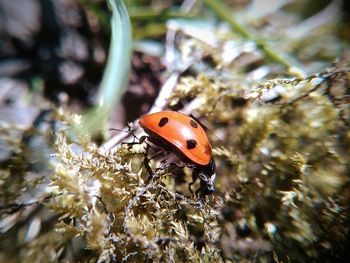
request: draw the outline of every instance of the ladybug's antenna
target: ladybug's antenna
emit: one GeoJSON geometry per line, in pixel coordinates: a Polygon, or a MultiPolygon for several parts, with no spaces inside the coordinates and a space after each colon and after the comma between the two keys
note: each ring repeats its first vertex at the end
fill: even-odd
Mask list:
{"type": "Polygon", "coordinates": [[[135,140],[140,140],[134,133],[132,130],[132,124],[131,126],[129,122],[128,124],[128,130],[124,130],[116,128],[111,128],[108,130],[113,131],[124,132],[129,134],[130,135],[135,139],[133,140],[137,139],[135,140]]]}

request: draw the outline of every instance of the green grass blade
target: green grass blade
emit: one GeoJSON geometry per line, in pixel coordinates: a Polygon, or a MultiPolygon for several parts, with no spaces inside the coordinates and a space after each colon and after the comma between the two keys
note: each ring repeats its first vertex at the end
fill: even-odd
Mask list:
{"type": "Polygon", "coordinates": [[[112,12],[111,25],[111,41],[108,59],[100,87],[98,102],[97,106],[86,114],[78,128],[78,133],[89,134],[93,134],[99,131],[105,127],[105,123],[108,117],[115,106],[120,100],[127,86],[128,77],[130,69],[131,51],[132,46],[131,29],[129,17],[126,7],[123,0],[106,0],[112,12]]]}

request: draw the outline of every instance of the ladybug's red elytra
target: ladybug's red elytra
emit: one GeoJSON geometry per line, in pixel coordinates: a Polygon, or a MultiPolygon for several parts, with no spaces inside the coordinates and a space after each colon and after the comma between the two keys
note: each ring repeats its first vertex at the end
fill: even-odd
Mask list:
{"type": "Polygon", "coordinates": [[[194,181],[198,176],[201,181],[201,187],[196,191],[201,193],[202,195],[214,191],[215,167],[215,162],[212,155],[212,149],[206,133],[200,124],[195,120],[189,116],[175,111],[162,111],[141,117],[139,123],[148,135],[148,140],[153,143],[165,149],[173,152],[182,160],[193,168],[193,175],[194,181]]]}

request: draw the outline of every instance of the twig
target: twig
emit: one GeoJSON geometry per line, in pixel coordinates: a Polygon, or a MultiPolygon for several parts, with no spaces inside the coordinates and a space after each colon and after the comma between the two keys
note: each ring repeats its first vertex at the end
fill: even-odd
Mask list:
{"type": "Polygon", "coordinates": [[[325,80],[322,81],[314,87],[301,95],[291,100],[286,103],[276,103],[276,105],[287,105],[289,106],[307,97],[312,93],[319,89],[323,84],[325,80]]]}
{"type": "Polygon", "coordinates": [[[125,209],[125,212],[122,225],[125,232],[127,231],[126,221],[129,214],[129,212],[131,208],[137,200],[138,199],[149,189],[154,186],[154,184],[153,177],[148,184],[144,187],[134,196],[125,209]]]}
{"type": "Polygon", "coordinates": [[[286,83],[295,85],[303,81],[309,82],[313,80],[314,79],[318,78],[322,79],[320,83],[319,83],[311,89],[299,96],[286,102],[276,103],[273,105],[291,105],[307,97],[312,93],[318,90],[324,83],[324,82],[328,81],[328,82],[332,80],[337,79],[349,73],[350,72],[350,68],[346,67],[342,68],[333,70],[335,71],[327,70],[318,74],[313,74],[303,79],[299,78],[292,79],[285,82],[286,83]]]}

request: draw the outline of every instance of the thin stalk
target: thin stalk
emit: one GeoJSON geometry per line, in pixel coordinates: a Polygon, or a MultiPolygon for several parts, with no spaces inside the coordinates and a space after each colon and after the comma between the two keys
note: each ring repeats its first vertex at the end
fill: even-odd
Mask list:
{"type": "Polygon", "coordinates": [[[234,17],[229,7],[221,1],[215,0],[204,0],[205,4],[213,11],[223,20],[229,23],[233,30],[238,33],[243,37],[251,40],[255,42],[257,46],[265,55],[269,59],[283,65],[288,68],[296,67],[301,68],[296,61],[292,62],[290,57],[284,54],[276,52],[276,50],[272,50],[264,41],[254,36],[255,35],[241,25],[234,17]]]}
{"type": "Polygon", "coordinates": [[[158,21],[162,20],[165,21],[169,19],[176,18],[195,18],[195,16],[190,14],[187,14],[178,9],[172,8],[174,9],[168,10],[154,10],[150,8],[146,7],[133,7],[129,9],[129,14],[132,20],[135,21],[145,20],[154,21],[154,20],[158,21]]]}

